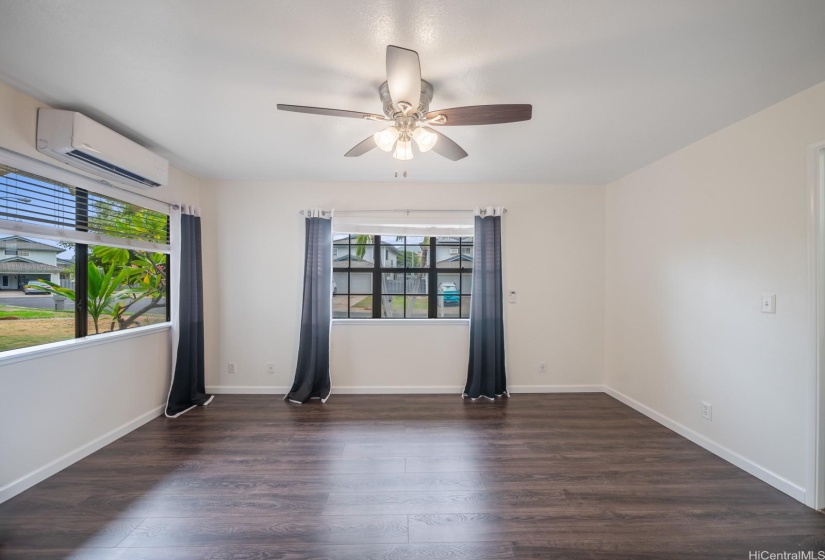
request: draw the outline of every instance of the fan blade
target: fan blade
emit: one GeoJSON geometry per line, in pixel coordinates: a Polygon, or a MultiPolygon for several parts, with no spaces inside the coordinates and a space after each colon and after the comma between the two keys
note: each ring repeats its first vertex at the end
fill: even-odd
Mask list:
{"type": "Polygon", "coordinates": [[[424,127],[429,131],[437,135],[438,139],[431,150],[453,161],[457,161],[469,155],[461,147],[448,137],[429,127],[424,127]]]}
{"type": "Polygon", "coordinates": [[[346,153],[344,157],[358,157],[368,152],[377,146],[373,136],[369,136],[368,138],[358,144],[346,153]]]}
{"type": "Polygon", "coordinates": [[[532,116],[532,105],[526,104],[504,104],[500,105],[489,105],[462,107],[429,112],[425,116],[426,120],[442,115],[448,120],[441,126],[481,125],[507,123],[530,120],[532,116]]]}
{"type": "Polygon", "coordinates": [[[351,118],[368,119],[386,120],[384,116],[367,113],[353,111],[324,108],[289,105],[278,104],[277,109],[285,111],[314,114],[329,116],[347,117],[351,118]]]}
{"type": "Polygon", "coordinates": [[[418,52],[390,45],[387,47],[386,60],[387,79],[390,96],[395,107],[398,108],[398,104],[403,101],[409,103],[412,107],[413,112],[417,111],[419,106],[421,90],[421,73],[418,52]]]}

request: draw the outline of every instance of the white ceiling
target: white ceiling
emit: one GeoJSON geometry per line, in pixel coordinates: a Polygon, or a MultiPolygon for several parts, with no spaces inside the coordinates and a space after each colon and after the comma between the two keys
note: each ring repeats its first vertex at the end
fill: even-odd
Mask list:
{"type": "Polygon", "coordinates": [[[617,178],[825,79],[825,2],[821,0],[509,0],[343,0],[282,2],[246,0],[74,0],[0,0],[0,80],[58,107],[79,110],[166,155],[172,163],[203,178],[293,180],[382,181],[407,168],[413,181],[601,183],[617,178]],[[390,43],[419,51],[423,77],[436,87],[432,108],[501,103],[533,103],[533,121],[482,127],[444,127],[440,129],[470,152],[466,159],[453,163],[433,153],[421,154],[405,165],[377,149],[360,158],[344,158],[343,153],[381,127],[378,123],[276,111],[276,102],[375,112],[382,110],[376,89],[385,78],[385,47],[390,43]]]}

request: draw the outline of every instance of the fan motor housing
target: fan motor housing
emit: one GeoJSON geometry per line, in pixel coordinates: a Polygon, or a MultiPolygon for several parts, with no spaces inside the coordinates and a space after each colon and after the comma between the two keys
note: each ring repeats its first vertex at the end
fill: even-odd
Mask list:
{"type": "MultiPolygon", "coordinates": [[[[421,114],[422,116],[428,112],[433,93],[433,85],[422,79],[421,82],[421,94],[417,113],[421,114]]],[[[383,105],[384,114],[391,119],[397,111],[393,106],[393,100],[391,99],[388,87],[388,82],[384,81],[379,87],[379,96],[383,105]]]]}

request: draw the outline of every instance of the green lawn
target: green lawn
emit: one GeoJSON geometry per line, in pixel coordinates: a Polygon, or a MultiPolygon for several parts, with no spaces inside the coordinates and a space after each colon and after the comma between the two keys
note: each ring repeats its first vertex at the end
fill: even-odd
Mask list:
{"type": "MultiPolygon", "coordinates": [[[[403,316],[404,310],[404,296],[396,295],[392,297],[392,306],[393,316],[403,316]]],[[[426,313],[428,309],[428,299],[427,295],[418,295],[415,300],[414,309],[426,313]]],[[[363,310],[368,309],[372,309],[372,296],[368,296],[352,306],[353,308],[363,310]]]]}
{"type": "MultiPolygon", "coordinates": [[[[0,305],[0,352],[7,350],[30,347],[74,338],[74,311],[57,311],[0,305]],[[12,317],[16,319],[3,319],[12,317]]],[[[165,321],[165,315],[160,314],[154,315],[144,315],[135,326],[143,326],[165,321]]],[[[100,324],[101,332],[109,332],[110,322],[103,317],[100,324]]],[[[92,321],[89,317],[89,334],[95,333],[92,321]]]]}
{"type": "Polygon", "coordinates": [[[74,311],[55,311],[43,309],[38,309],[0,305],[0,318],[5,317],[17,317],[20,319],[35,319],[58,318],[62,318],[73,317],[74,311]]]}
{"type": "Polygon", "coordinates": [[[0,351],[12,350],[14,349],[27,348],[44,344],[66,340],[73,338],[73,331],[60,332],[59,330],[53,330],[47,334],[14,335],[10,334],[0,333],[0,351]]]}
{"type": "Polygon", "coordinates": [[[70,311],[57,311],[0,305],[0,351],[29,347],[74,338],[74,313],[70,311]]]}

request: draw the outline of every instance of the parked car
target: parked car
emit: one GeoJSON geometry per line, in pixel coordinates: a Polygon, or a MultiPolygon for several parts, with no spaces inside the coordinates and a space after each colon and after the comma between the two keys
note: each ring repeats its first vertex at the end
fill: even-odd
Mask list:
{"type": "Polygon", "coordinates": [[[455,305],[459,305],[460,301],[460,291],[454,282],[444,282],[438,285],[438,295],[443,297],[443,304],[446,306],[455,305]]]}
{"type": "Polygon", "coordinates": [[[35,285],[27,284],[23,286],[24,294],[28,295],[37,294],[47,294],[48,292],[41,287],[35,285]]]}

